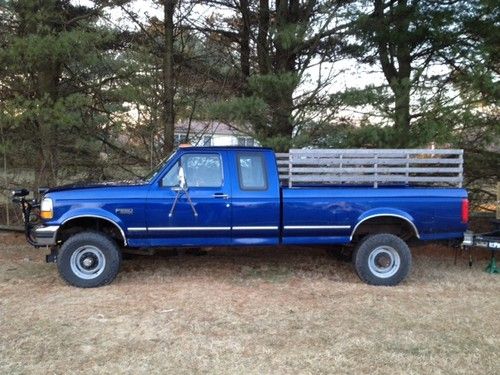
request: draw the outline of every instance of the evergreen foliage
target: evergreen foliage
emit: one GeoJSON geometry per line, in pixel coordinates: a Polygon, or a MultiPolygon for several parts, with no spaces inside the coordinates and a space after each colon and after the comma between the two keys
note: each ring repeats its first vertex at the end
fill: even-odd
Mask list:
{"type": "MultiPolygon", "coordinates": [[[[473,199],[492,200],[490,187],[497,181],[500,168],[498,142],[500,138],[499,109],[500,8],[495,0],[461,0],[442,2],[427,0],[212,0],[152,1],[147,14],[134,0],[96,1],[90,8],[68,0],[5,0],[0,3],[0,147],[4,169],[30,168],[34,176],[33,187],[52,185],[76,178],[104,179],[118,176],[121,169],[136,177],[163,158],[173,146],[174,121],[213,120],[224,121],[245,134],[255,137],[262,145],[285,151],[292,147],[429,147],[458,147],[466,150],[466,177],[473,199]],[[383,82],[360,82],[345,76],[345,60],[360,69],[377,71],[383,82]],[[338,77],[344,77],[345,86],[338,85],[338,77]]],[[[6,176],[4,186],[12,188],[6,176]]]]}

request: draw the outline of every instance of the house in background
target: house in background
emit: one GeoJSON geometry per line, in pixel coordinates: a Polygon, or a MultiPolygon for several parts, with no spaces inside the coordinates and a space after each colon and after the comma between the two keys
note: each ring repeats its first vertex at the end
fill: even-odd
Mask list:
{"type": "Polygon", "coordinates": [[[188,135],[188,142],[195,146],[259,146],[258,142],[253,138],[224,123],[213,121],[200,121],[194,120],[190,123],[187,121],[177,123],[175,129],[174,137],[175,147],[182,143],[186,142],[186,135],[188,135]]]}

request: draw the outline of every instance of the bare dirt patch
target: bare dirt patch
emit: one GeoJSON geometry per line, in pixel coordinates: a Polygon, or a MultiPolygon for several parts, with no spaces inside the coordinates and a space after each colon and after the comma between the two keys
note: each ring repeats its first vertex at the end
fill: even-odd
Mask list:
{"type": "Polygon", "coordinates": [[[414,268],[409,278],[398,287],[372,287],[361,283],[350,265],[337,261],[320,249],[214,249],[205,256],[183,255],[136,256],[124,261],[121,273],[112,285],[98,289],[84,290],[67,286],[59,279],[55,265],[44,263],[44,251],[30,248],[19,239],[2,236],[0,254],[0,373],[54,373],[58,374],[77,373],[173,373],[177,374],[208,373],[228,374],[299,373],[335,373],[406,374],[415,373],[498,374],[500,370],[498,351],[500,344],[500,277],[482,272],[486,262],[484,253],[470,270],[467,256],[462,255],[454,266],[453,251],[440,245],[414,249],[414,268]]]}

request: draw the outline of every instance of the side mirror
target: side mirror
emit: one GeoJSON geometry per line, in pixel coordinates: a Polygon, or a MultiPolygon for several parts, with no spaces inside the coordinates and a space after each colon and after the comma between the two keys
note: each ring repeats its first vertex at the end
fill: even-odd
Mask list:
{"type": "Polygon", "coordinates": [[[14,190],[12,192],[12,196],[15,197],[24,197],[28,195],[29,193],[29,191],[28,190],[23,188],[24,189],[20,189],[14,190]]]}

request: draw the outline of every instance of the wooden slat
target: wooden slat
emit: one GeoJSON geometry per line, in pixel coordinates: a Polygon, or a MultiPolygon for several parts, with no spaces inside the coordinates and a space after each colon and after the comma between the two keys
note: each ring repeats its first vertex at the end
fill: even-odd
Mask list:
{"type": "Polygon", "coordinates": [[[438,155],[451,154],[458,154],[463,155],[463,149],[291,149],[289,153],[292,154],[303,154],[312,155],[325,154],[329,155],[334,154],[342,154],[344,155],[349,153],[362,154],[382,154],[387,153],[400,155],[413,154],[434,154],[438,155]]]}
{"type": "Polygon", "coordinates": [[[342,173],[346,174],[353,173],[419,173],[460,173],[463,169],[454,167],[435,168],[431,167],[422,168],[402,167],[392,167],[388,168],[384,167],[356,167],[352,168],[350,167],[332,168],[296,167],[292,167],[292,173],[342,173]]]}
{"type": "MultiPolygon", "coordinates": [[[[373,164],[375,159],[371,158],[362,158],[356,159],[352,158],[334,159],[298,159],[292,158],[291,160],[294,165],[299,165],[297,164],[306,165],[316,165],[335,164],[352,165],[373,164]]],[[[445,159],[439,158],[433,159],[429,158],[421,159],[389,159],[383,158],[381,159],[377,159],[377,164],[406,165],[407,163],[412,164],[461,164],[463,160],[457,159],[445,159]]]]}
{"type": "Polygon", "coordinates": [[[412,182],[440,182],[457,183],[461,181],[461,177],[431,176],[419,176],[393,175],[388,176],[382,175],[374,176],[376,175],[340,176],[321,176],[299,175],[292,175],[292,182],[377,182],[403,182],[407,181],[412,182]]]}

